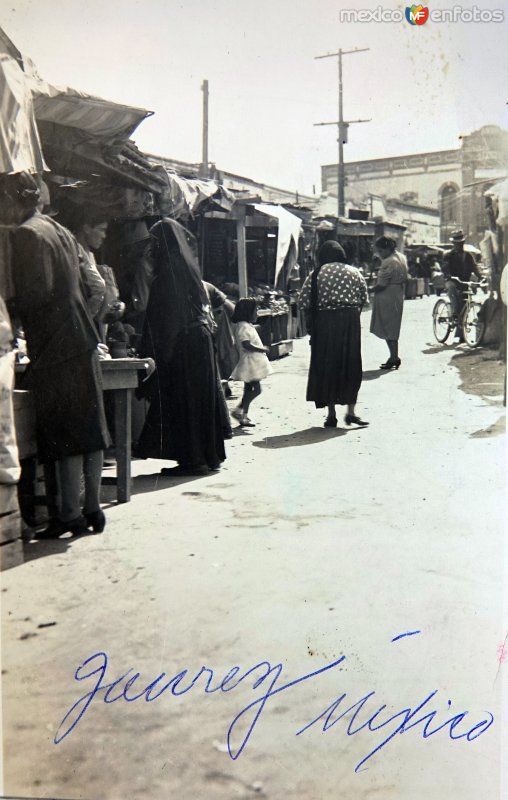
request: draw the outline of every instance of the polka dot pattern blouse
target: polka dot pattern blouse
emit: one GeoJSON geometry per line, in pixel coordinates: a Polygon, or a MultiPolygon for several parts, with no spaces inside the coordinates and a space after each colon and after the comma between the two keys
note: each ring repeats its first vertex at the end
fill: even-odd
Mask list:
{"type": "MultiPolygon", "coordinates": [[[[368,290],[363,276],[357,268],[345,264],[335,263],[330,263],[322,266],[317,278],[318,294],[318,310],[332,310],[336,308],[345,306],[362,307],[368,301],[368,290]]],[[[306,279],[302,288],[301,297],[302,307],[306,310],[310,310],[311,302],[311,274],[306,279]]]]}

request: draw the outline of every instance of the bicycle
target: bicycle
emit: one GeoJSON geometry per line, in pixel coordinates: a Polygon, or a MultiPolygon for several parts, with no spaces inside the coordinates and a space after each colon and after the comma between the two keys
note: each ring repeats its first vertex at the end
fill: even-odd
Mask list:
{"type": "Polygon", "coordinates": [[[479,346],[484,338],[485,330],[485,322],[482,315],[482,310],[485,300],[479,300],[475,296],[478,287],[485,289],[488,285],[486,281],[475,282],[462,281],[455,277],[451,279],[466,286],[466,301],[463,309],[458,316],[453,312],[449,298],[440,298],[435,304],[433,310],[433,330],[436,340],[440,343],[445,343],[452,330],[458,327],[462,332],[465,343],[472,348],[479,346]]]}

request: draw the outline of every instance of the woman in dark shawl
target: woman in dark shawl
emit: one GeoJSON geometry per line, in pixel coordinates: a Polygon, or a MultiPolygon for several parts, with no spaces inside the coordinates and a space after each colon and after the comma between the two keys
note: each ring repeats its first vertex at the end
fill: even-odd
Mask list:
{"type": "Polygon", "coordinates": [[[135,451],[137,457],[175,460],[185,471],[198,472],[218,468],[225,457],[224,440],[221,422],[219,391],[212,337],[207,324],[206,308],[208,300],[201,278],[197,261],[184,228],[174,220],[164,219],[152,226],[150,233],[153,238],[155,277],[151,287],[144,328],[141,349],[142,356],[155,358],[157,369],[143,387],[143,394],[151,401],[145,424],[135,451]]]}

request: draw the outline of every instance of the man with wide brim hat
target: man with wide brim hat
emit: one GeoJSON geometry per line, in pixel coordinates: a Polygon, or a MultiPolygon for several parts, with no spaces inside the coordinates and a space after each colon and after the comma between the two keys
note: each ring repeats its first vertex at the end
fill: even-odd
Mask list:
{"type": "MultiPolygon", "coordinates": [[[[472,273],[481,278],[476,262],[472,254],[464,250],[464,244],[466,237],[461,229],[451,232],[450,240],[453,244],[453,248],[444,256],[443,265],[443,272],[446,282],[446,288],[453,312],[459,320],[465,305],[467,288],[464,283],[470,281],[472,273]]],[[[454,337],[463,341],[461,328],[458,323],[454,337]]]]}
{"type": "Polygon", "coordinates": [[[453,232],[452,233],[450,237],[450,242],[454,243],[455,244],[460,244],[465,242],[466,238],[465,233],[461,230],[457,230],[453,232]]]}

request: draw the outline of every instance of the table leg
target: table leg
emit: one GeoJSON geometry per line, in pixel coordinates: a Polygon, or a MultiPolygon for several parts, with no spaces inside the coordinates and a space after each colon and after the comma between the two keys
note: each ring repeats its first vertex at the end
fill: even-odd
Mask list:
{"type": "Polygon", "coordinates": [[[131,415],[132,411],[131,400],[131,389],[118,389],[114,391],[115,399],[115,444],[117,468],[117,502],[121,503],[130,502],[131,478],[131,415]]]}

